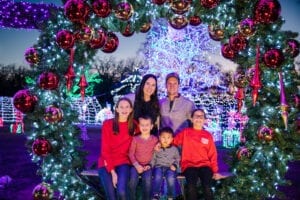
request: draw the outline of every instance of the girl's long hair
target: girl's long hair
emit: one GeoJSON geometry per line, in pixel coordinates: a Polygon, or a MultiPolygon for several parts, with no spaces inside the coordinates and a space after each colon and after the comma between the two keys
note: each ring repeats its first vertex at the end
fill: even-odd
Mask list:
{"type": "MultiPolygon", "coordinates": [[[[128,124],[128,130],[130,135],[134,135],[135,128],[136,128],[135,124],[133,120],[133,110],[129,115],[127,120],[128,124]]],[[[119,134],[119,113],[115,111],[114,110],[115,115],[113,121],[113,131],[115,135],[119,134]]],[[[116,104],[116,108],[118,107],[121,101],[127,101],[132,109],[133,107],[131,100],[125,97],[123,97],[119,99],[116,104]]]]}
{"type": "Polygon", "coordinates": [[[134,106],[135,110],[139,110],[140,106],[143,105],[141,102],[145,102],[144,97],[144,92],[143,90],[146,82],[149,78],[153,78],[154,79],[156,83],[156,87],[154,92],[151,96],[150,99],[151,107],[155,110],[155,114],[156,113],[158,117],[160,113],[159,104],[159,102],[157,93],[158,89],[157,82],[157,78],[155,75],[151,74],[148,74],[144,75],[139,86],[136,91],[135,95],[135,99],[134,106]]]}

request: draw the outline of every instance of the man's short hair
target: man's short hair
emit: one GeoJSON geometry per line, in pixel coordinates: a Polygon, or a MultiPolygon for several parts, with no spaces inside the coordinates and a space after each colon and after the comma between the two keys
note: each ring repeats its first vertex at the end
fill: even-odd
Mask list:
{"type": "Polygon", "coordinates": [[[180,79],[178,73],[174,72],[167,74],[165,82],[167,83],[168,79],[174,77],[172,78],[176,78],[177,79],[179,84],[180,84],[180,79]]]}

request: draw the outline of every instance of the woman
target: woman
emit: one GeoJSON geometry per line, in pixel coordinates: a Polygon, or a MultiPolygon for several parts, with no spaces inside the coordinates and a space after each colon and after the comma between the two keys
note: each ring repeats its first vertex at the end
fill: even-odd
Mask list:
{"type": "Polygon", "coordinates": [[[128,155],[129,149],[134,133],[137,132],[137,126],[133,119],[133,109],[132,102],[128,98],[122,97],[124,98],[120,98],[116,105],[115,112],[115,118],[104,121],[102,128],[101,147],[101,153],[98,162],[99,171],[98,171],[101,183],[104,189],[106,195],[106,199],[113,200],[120,199],[124,200],[128,199],[128,189],[127,185],[129,180],[130,168],[131,164],[128,155]]]}
{"type": "Polygon", "coordinates": [[[125,95],[133,102],[134,106],[134,119],[137,121],[139,117],[144,116],[149,116],[151,117],[153,122],[154,122],[154,126],[151,132],[151,134],[157,135],[158,130],[159,126],[160,113],[159,102],[157,94],[157,79],[155,75],[151,74],[147,74],[145,75],[144,75],[140,84],[135,93],[136,94],[133,94],[125,95]]]}

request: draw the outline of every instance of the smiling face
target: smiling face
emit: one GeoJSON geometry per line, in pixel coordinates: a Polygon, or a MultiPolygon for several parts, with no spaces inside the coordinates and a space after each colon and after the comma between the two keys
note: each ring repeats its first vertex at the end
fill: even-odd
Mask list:
{"type": "Polygon", "coordinates": [[[153,128],[153,124],[150,117],[148,118],[144,118],[140,117],[139,120],[139,127],[142,135],[150,135],[151,129],[153,128]]]}
{"type": "Polygon", "coordinates": [[[193,128],[198,129],[196,130],[200,130],[202,129],[204,124],[206,120],[206,118],[205,113],[201,110],[196,110],[196,111],[192,113],[192,118],[191,120],[193,124],[193,128]]]}
{"type": "Polygon", "coordinates": [[[124,99],[125,100],[121,100],[116,107],[116,111],[119,115],[119,121],[124,122],[122,121],[127,121],[128,118],[131,113],[132,113],[133,109],[131,105],[128,101],[124,99]]]}
{"type": "Polygon", "coordinates": [[[178,95],[179,85],[178,79],[174,77],[169,77],[166,83],[166,85],[167,93],[169,97],[173,97],[178,95]]]}
{"type": "Polygon", "coordinates": [[[173,137],[171,133],[167,132],[162,132],[159,137],[159,142],[160,140],[161,147],[165,148],[170,146],[173,140],[173,137]]]}
{"type": "Polygon", "coordinates": [[[151,97],[151,94],[152,96],[155,92],[156,88],[156,84],[157,84],[155,79],[151,77],[149,77],[146,81],[143,88],[144,98],[145,101],[149,101],[151,97]]]}

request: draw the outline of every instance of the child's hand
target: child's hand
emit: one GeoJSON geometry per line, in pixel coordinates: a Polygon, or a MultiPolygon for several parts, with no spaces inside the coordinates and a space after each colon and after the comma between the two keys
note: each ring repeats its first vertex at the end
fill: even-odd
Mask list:
{"type": "Polygon", "coordinates": [[[159,152],[161,148],[161,144],[159,143],[157,143],[154,148],[155,153],[156,152],[159,152]]]}
{"type": "Polygon", "coordinates": [[[114,187],[116,188],[117,187],[117,183],[118,179],[117,174],[113,169],[111,172],[112,178],[112,182],[114,187]]]}
{"type": "Polygon", "coordinates": [[[215,180],[219,180],[227,177],[225,176],[224,176],[219,173],[214,173],[212,178],[215,180]]]}
{"type": "Polygon", "coordinates": [[[144,171],[146,171],[152,168],[151,167],[150,165],[146,165],[145,167],[144,165],[144,171]]]}
{"type": "Polygon", "coordinates": [[[144,167],[138,164],[136,165],[135,166],[135,167],[138,173],[140,174],[144,172],[144,167]]]}
{"type": "Polygon", "coordinates": [[[176,167],[173,165],[171,165],[170,168],[172,171],[176,171],[176,167]]]}

